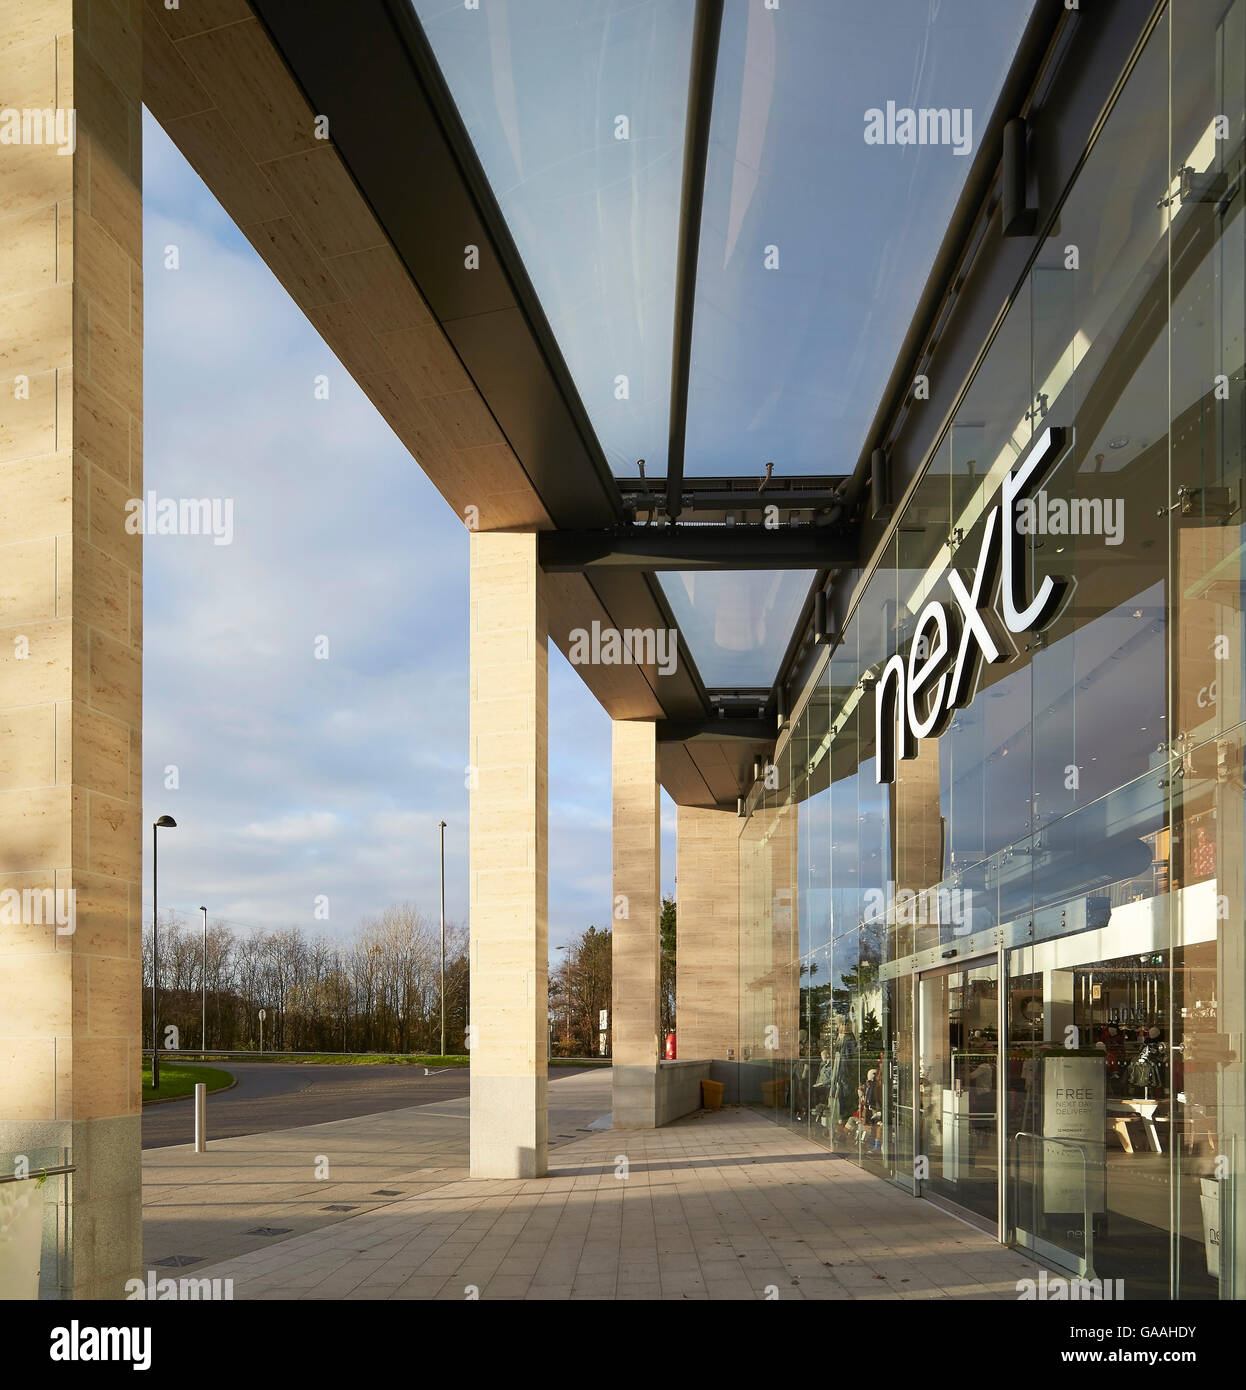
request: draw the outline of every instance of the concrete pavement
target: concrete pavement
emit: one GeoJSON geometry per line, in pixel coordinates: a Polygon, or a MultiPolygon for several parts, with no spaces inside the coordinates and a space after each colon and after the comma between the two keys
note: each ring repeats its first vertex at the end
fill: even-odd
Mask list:
{"type": "Polygon", "coordinates": [[[1016,1299],[1018,1279],[1035,1277],[1036,1266],[966,1224],[908,1195],[745,1109],[699,1112],[661,1130],[616,1132],[589,1128],[608,1102],[609,1072],[551,1080],[551,1176],[541,1180],[483,1181],[466,1177],[466,1100],[222,1144],[208,1155],[209,1171],[170,1148],[144,1156],[151,1168],[150,1253],[175,1248],[212,1257],[186,1270],[197,1277],[233,1279],[235,1298],[278,1299],[830,1299],[1016,1299]],[[289,1236],[246,1241],[240,1232],[268,1219],[298,1229],[289,1236]],[[308,1179],[315,1152],[338,1155],[327,1179],[308,1179]],[[322,1213],[329,1204],[356,1205],[353,1213],[322,1213]],[[391,1186],[402,1195],[380,1198],[372,1189],[391,1186]]]}
{"type": "MultiPolygon", "coordinates": [[[[203,1263],[271,1246],[274,1242],[332,1225],[467,1176],[468,1100],[466,1096],[334,1121],[213,1140],[213,1121],[232,1091],[208,1100],[208,1151],[196,1156],[191,1143],[144,1149],[144,1268],[158,1268],[160,1259],[196,1257],[185,1268],[197,1272],[203,1263]],[[280,1231],[280,1235],[251,1235],[257,1229],[280,1231]]],[[[604,1067],[550,1077],[550,1149],[568,1143],[610,1111],[610,1070],[604,1067]]],[[[158,1107],[158,1112],[180,1111],[193,1133],[193,1112],[189,1103],[158,1107]]],[[[461,1090],[466,1072],[451,1078],[461,1090]]]]}

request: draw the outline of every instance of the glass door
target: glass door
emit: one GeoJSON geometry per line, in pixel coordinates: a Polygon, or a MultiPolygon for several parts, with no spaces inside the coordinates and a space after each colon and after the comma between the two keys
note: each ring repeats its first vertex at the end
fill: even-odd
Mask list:
{"type": "Polygon", "coordinates": [[[918,984],[918,1055],[917,1078],[918,1146],[915,1164],[921,1195],[944,1199],[968,1211],[994,1227],[998,1219],[998,1173],[997,1076],[999,1049],[999,1000],[997,960],[993,958],[921,974],[918,984]]]}

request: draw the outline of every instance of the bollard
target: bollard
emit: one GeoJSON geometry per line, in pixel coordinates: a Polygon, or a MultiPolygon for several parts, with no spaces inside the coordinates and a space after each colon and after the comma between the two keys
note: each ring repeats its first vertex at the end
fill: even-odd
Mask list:
{"type": "Polygon", "coordinates": [[[196,1083],[194,1096],[195,1118],[195,1128],[194,1149],[195,1153],[204,1153],[206,1149],[206,1083],[196,1083]]]}

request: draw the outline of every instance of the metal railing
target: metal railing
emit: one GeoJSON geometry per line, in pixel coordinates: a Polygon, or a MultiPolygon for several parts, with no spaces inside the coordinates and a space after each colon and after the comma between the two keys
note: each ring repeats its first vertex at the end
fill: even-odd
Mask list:
{"type": "Polygon", "coordinates": [[[0,1184],[41,1179],[54,1176],[71,1174],[76,1171],[77,1166],[72,1164],[39,1169],[22,1176],[14,1174],[0,1175],[0,1184]]]}

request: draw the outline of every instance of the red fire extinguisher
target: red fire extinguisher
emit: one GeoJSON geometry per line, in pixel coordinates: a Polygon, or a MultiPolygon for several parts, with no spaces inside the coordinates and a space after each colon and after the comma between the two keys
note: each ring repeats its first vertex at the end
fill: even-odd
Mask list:
{"type": "Polygon", "coordinates": [[[665,1060],[676,1060],[676,1032],[671,1032],[666,1035],[665,1044],[665,1060]]]}

